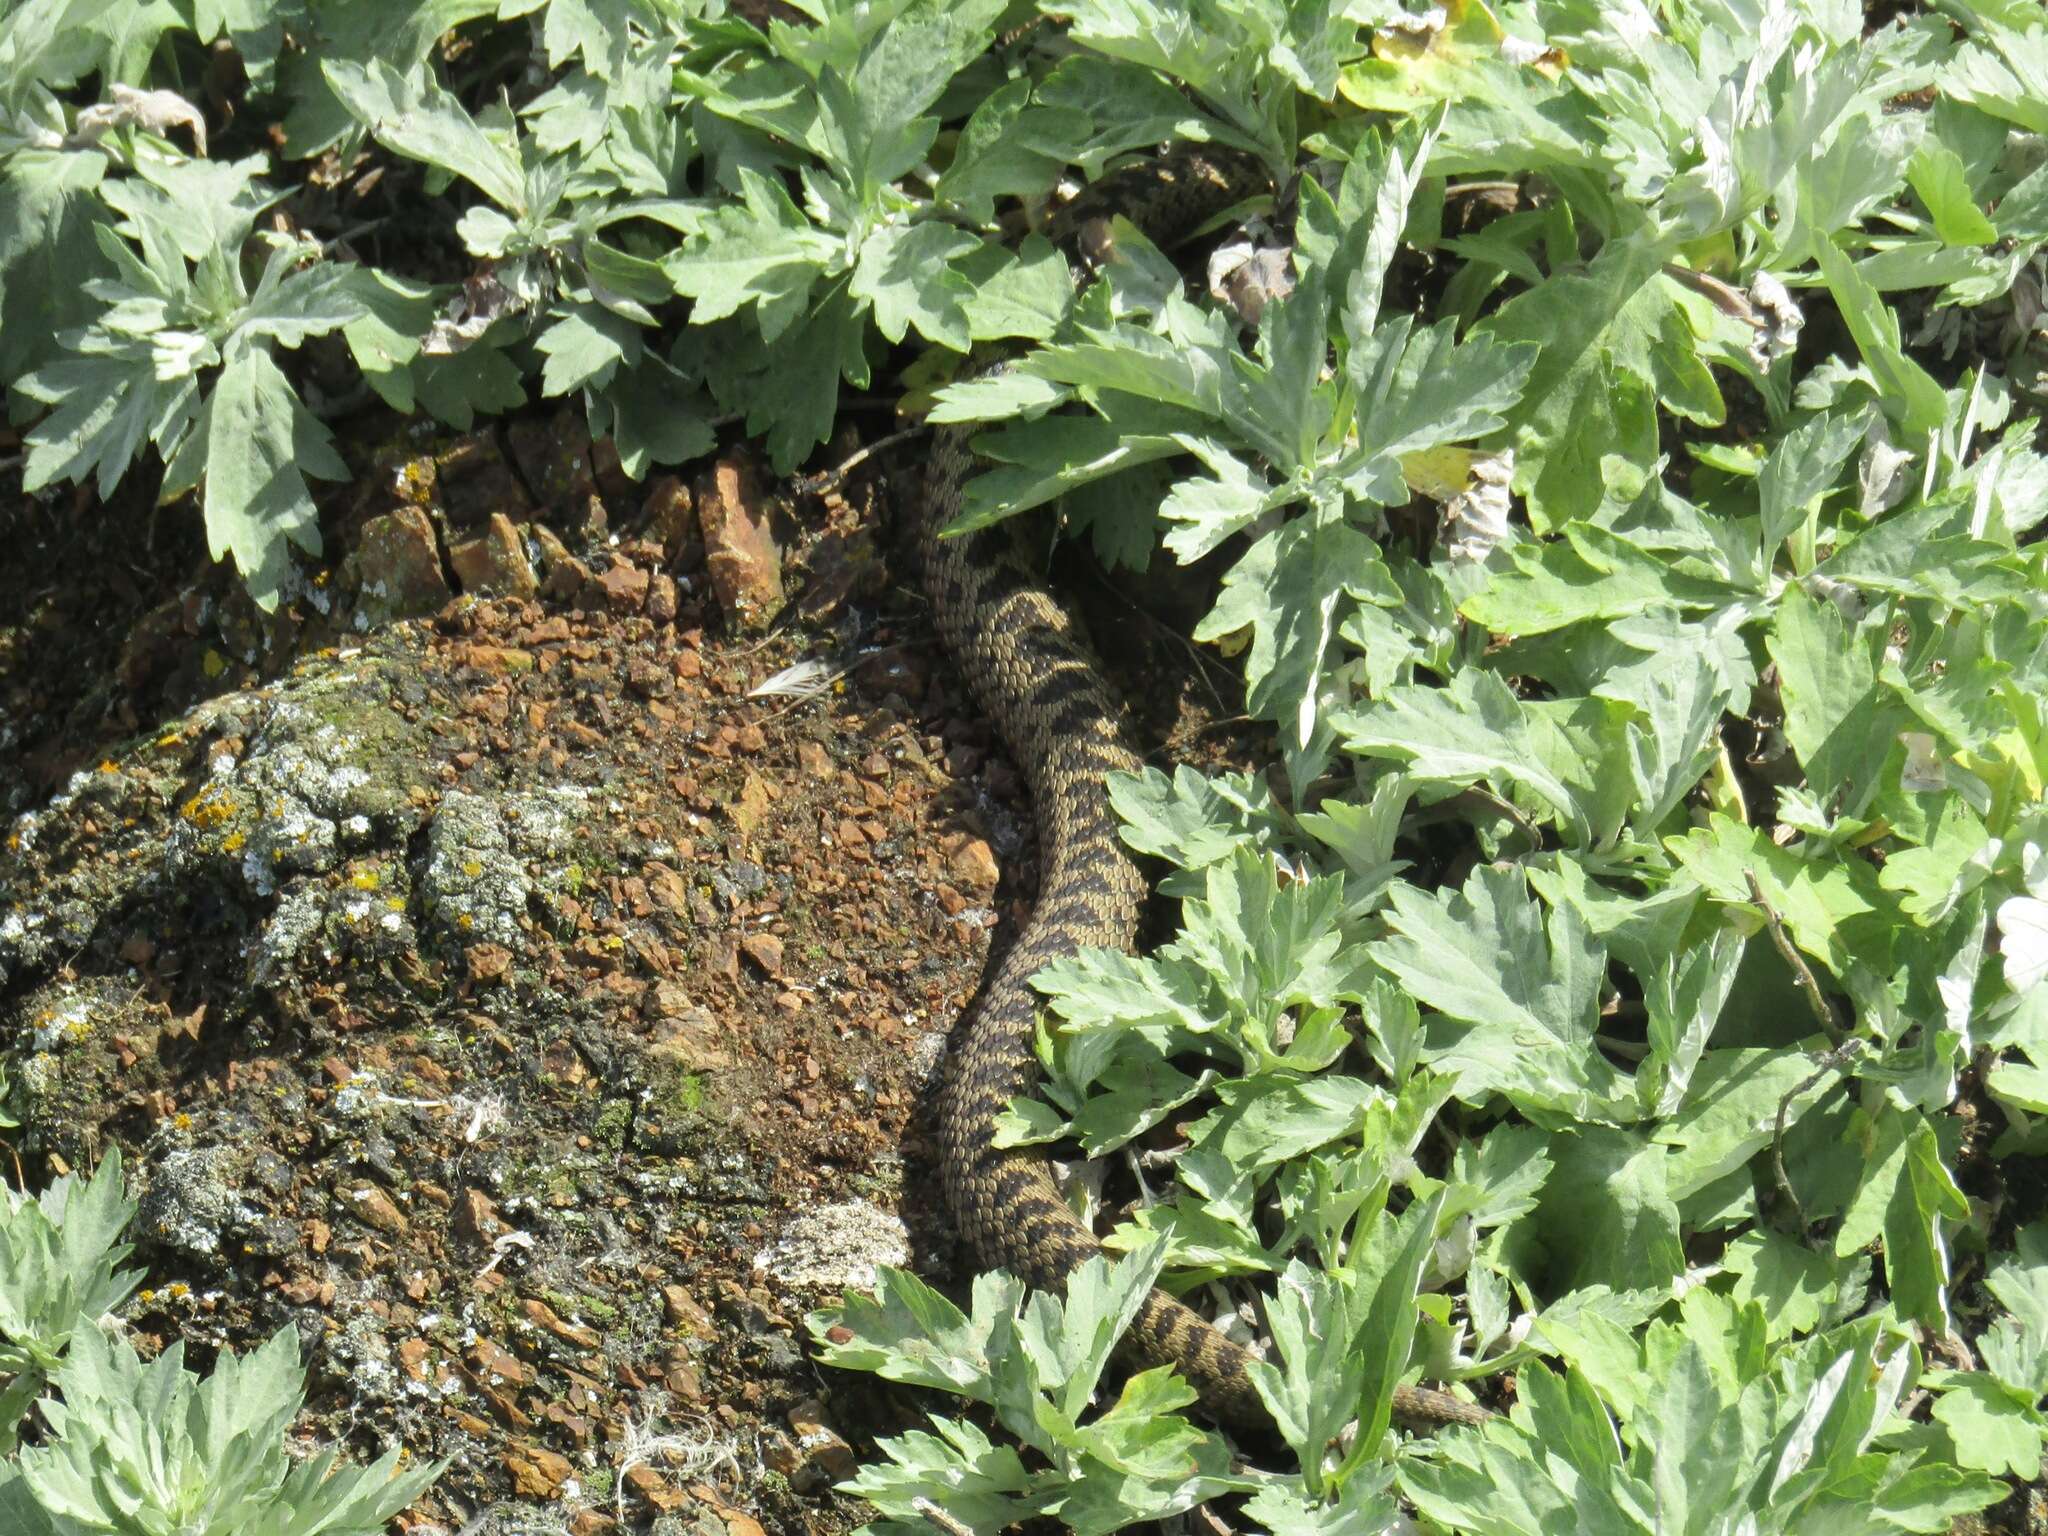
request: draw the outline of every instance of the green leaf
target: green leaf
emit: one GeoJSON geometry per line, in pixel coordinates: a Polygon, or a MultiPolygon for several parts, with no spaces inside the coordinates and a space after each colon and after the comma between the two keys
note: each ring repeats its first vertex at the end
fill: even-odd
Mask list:
{"type": "Polygon", "coordinates": [[[1552,1138],[1553,1173],[1546,1183],[1540,1207],[1541,1229],[1559,1235],[1558,1246],[1550,1255],[1559,1288],[1659,1285],[1684,1271],[1678,1213],[1668,1181],[1671,1158],[1665,1149],[1632,1132],[1590,1126],[1577,1134],[1552,1138]]]}
{"type": "Polygon", "coordinates": [[[534,339],[535,348],[543,355],[542,397],[559,396],[581,388],[603,391],[621,366],[631,369],[641,356],[641,338],[634,324],[593,303],[560,308],[547,326],[534,339]]]}
{"type": "Polygon", "coordinates": [[[1030,1474],[1014,1450],[994,1444],[985,1432],[967,1421],[935,1418],[931,1421],[937,1434],[915,1429],[899,1437],[879,1437],[875,1444],[888,1461],[863,1465],[855,1477],[840,1485],[845,1492],[867,1500],[908,1531],[925,1522],[920,1509],[938,1494],[948,1515],[976,1533],[1003,1531],[1044,1510],[1054,1481],[1030,1474]]]}
{"type": "Polygon", "coordinates": [[[999,1335],[1004,1338],[1024,1295],[1023,1283],[999,1272],[984,1273],[975,1280],[972,1321],[952,1303],[912,1274],[885,1266],[879,1272],[873,1297],[856,1295],[810,1314],[806,1321],[823,1361],[846,1368],[872,1371],[888,1379],[950,1392],[984,1403],[994,1400],[987,1353],[999,1335]],[[842,1329],[854,1337],[836,1342],[830,1335],[842,1329]]]}
{"type": "Polygon", "coordinates": [[[748,304],[756,305],[763,339],[772,343],[796,319],[815,283],[843,260],[842,241],[813,228],[778,181],[743,165],[738,170],[743,202],[720,204],[705,216],[702,228],[662,262],[678,294],[694,299],[691,321],[698,326],[732,315],[748,304]]]}
{"type": "Polygon", "coordinates": [[[2009,1388],[1983,1372],[1950,1373],[1931,1410],[1933,1417],[1950,1431],[1958,1460],[1964,1467],[2029,1481],[2041,1475],[2043,1435],[2048,1435],[2048,1426],[2030,1401],[2016,1396],[2009,1388]]]}
{"type": "Polygon", "coordinates": [[[1785,434],[1772,448],[1758,476],[1764,543],[1767,555],[1805,521],[1812,503],[1832,489],[1844,465],[1863,444],[1866,423],[1857,416],[1825,412],[1785,434]]]}
{"type": "MultiPolygon", "coordinates": [[[[29,432],[24,489],[33,492],[60,480],[79,482],[93,475],[101,497],[109,497],[147,440],[169,449],[182,440],[193,417],[198,392],[192,376],[177,374],[166,380],[160,376],[157,346],[145,341],[105,338],[89,333],[81,339],[81,355],[56,360],[15,381],[14,387],[25,397],[54,409],[29,432]]],[[[211,362],[210,348],[197,356],[211,362]]]]}
{"type": "Polygon", "coordinates": [[[1527,342],[1505,343],[1483,332],[1460,344],[1455,341],[1456,323],[1448,319],[1412,335],[1406,316],[1382,325],[1368,342],[1353,348],[1345,365],[1357,395],[1356,408],[1361,424],[1360,455],[1398,455],[1481,437],[1496,430],[1520,398],[1540,350],[1527,342]]]}
{"type": "Polygon", "coordinates": [[[1572,907],[1545,910],[1530,897],[1520,872],[1481,866],[1472,872],[1461,891],[1427,896],[1406,884],[1390,887],[1385,919],[1390,935],[1367,946],[1369,955],[1410,994],[1443,1017],[1430,1026],[1424,1060],[1453,1078],[1459,1097],[1475,1104],[1498,1091],[1526,1109],[1559,1112],[1592,1121],[1633,1118],[1632,1092],[1593,1044],[1606,957],[1572,907]]]}
{"type": "Polygon", "coordinates": [[[1817,240],[1815,254],[1819,268],[1864,361],[1879,384],[1888,412],[1909,436],[1938,430],[1947,416],[1947,397],[1937,382],[1902,350],[1898,317],[1831,239],[1817,240]]]}
{"type": "Polygon", "coordinates": [[[1970,1208],[1945,1164],[1934,1128],[1921,1114],[1886,1108],[1862,1126],[1865,1166],[1861,1182],[1836,1234],[1836,1255],[1850,1255],[1882,1234],[1886,1277],[1894,1305],[1902,1315],[1936,1328],[1947,1327],[1948,1250],[1941,1223],[1965,1219],[1970,1208]]]}
{"type": "Polygon", "coordinates": [[[1500,677],[1474,666],[1459,670],[1446,687],[1400,686],[1362,710],[1336,712],[1332,722],[1347,752],[1399,762],[1413,779],[1462,786],[1484,782],[1504,792],[1520,785],[1544,799],[1568,826],[1581,823],[1581,798],[1550,767],[1551,754],[1541,740],[1547,725],[1530,714],[1500,677]]]}
{"type": "Polygon", "coordinates": [[[1993,244],[1998,238],[1998,230],[1980,209],[1972,190],[1968,171],[1959,155],[1952,149],[1930,137],[1922,141],[1908,168],[1908,179],[1933,218],[1936,231],[1946,246],[1979,246],[1993,244]]]}
{"type": "Polygon", "coordinates": [[[1782,1340],[1810,1332],[1836,1298],[1839,1267],[1828,1255],[1813,1250],[1775,1231],[1763,1230],[1744,1234],[1730,1243],[1722,1258],[1723,1269],[1737,1277],[1729,1295],[1738,1303],[1760,1306],[1773,1338],[1782,1340]]]}
{"type": "Polygon", "coordinates": [[[1899,714],[1878,687],[1878,671],[1887,628],[1882,611],[1861,623],[1854,633],[1835,604],[1814,600],[1799,586],[1788,587],[1777,607],[1768,644],[1779,671],[1785,710],[1785,732],[1805,771],[1809,788],[1821,800],[1838,803],[1840,814],[1856,815],[1879,788],[1878,771],[1892,750],[1899,714]]]}
{"type": "Polygon", "coordinates": [[[892,342],[900,342],[911,325],[928,340],[964,353],[972,341],[967,307],[975,292],[968,278],[952,264],[980,248],[977,240],[963,231],[933,222],[884,224],[863,242],[850,284],[851,295],[873,305],[878,329],[892,342]]]}
{"type": "Polygon", "coordinates": [[[439,86],[423,66],[407,75],[381,59],[325,58],[319,65],[326,83],[351,113],[383,146],[406,158],[423,161],[469,182],[500,206],[518,216],[527,211],[525,178],[517,153],[478,126],[457,98],[439,86]]]}
{"type": "Polygon", "coordinates": [[[1319,683],[1324,662],[1344,607],[1357,600],[1398,600],[1375,543],[1348,524],[1311,517],[1294,519],[1260,538],[1225,576],[1223,593],[1194,631],[1197,641],[1217,640],[1245,629],[1252,633],[1247,667],[1248,705],[1256,716],[1277,721],[1291,745],[1306,748],[1313,739],[1321,706],[1319,683]]]}
{"type": "MultiPolygon", "coordinates": [[[[287,544],[317,555],[321,548],[317,513],[304,476],[344,481],[350,472],[331,446],[330,432],[302,406],[281,371],[265,352],[252,349],[229,361],[222,369],[188,443],[196,463],[203,452],[203,505],[210,552],[216,560],[231,553],[253,598],[266,612],[275,605],[291,572],[287,544]]],[[[175,464],[166,483],[179,478],[175,464]]]]}

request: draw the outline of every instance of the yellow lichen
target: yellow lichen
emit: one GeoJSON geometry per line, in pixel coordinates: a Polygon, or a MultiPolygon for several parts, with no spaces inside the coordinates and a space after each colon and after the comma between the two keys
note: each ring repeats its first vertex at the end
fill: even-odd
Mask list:
{"type": "Polygon", "coordinates": [[[238,807],[232,796],[216,788],[207,788],[188,800],[181,809],[181,814],[186,821],[202,829],[210,829],[220,826],[234,815],[238,807]]]}

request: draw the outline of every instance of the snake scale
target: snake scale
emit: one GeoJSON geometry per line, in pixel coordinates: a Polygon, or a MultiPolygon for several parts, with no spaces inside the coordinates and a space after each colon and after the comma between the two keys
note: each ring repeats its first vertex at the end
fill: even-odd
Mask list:
{"type": "MultiPolygon", "coordinates": [[[[1101,1251],[1099,1241],[1062,1198],[1046,1160],[1029,1149],[999,1149],[993,1141],[997,1118],[1013,1098],[1031,1096],[1037,1084],[1036,1003],[1028,979],[1053,961],[1088,946],[1131,948],[1148,883],[1121,841],[1106,789],[1110,774],[1139,768],[1115,701],[1072,615],[1039,579],[1009,524],[949,539],[938,535],[961,511],[963,486],[976,468],[969,427],[941,427],[924,471],[916,533],[925,585],[944,645],[1025,773],[1040,837],[1041,875],[1038,899],[1017,940],[956,1023],[936,1102],[942,1176],[952,1210],[975,1259],[985,1268],[1007,1268],[1035,1287],[1062,1291],[1075,1268],[1101,1251]]],[[[1221,1422],[1255,1430],[1272,1422],[1247,1373],[1250,1353],[1163,1291],[1153,1290],[1144,1302],[1125,1341],[1125,1353],[1145,1365],[1170,1364],[1194,1387],[1207,1411],[1221,1422]]],[[[1165,245],[1246,194],[1243,169],[1202,153],[1183,153],[1091,190],[1090,205],[1115,207],[1165,245]]],[[[1473,1423],[1489,1415],[1443,1392],[1401,1387],[1395,1411],[1415,1421],[1473,1423]]]]}

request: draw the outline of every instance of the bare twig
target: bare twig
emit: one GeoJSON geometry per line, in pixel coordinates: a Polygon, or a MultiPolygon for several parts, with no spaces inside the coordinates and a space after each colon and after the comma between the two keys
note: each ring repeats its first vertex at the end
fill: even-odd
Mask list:
{"type": "Polygon", "coordinates": [[[1755,308],[1744,293],[1723,281],[1703,272],[1667,262],[1662,268],[1663,274],[1707,298],[1726,314],[1755,326],[1760,323],[1755,308]]]}
{"type": "Polygon", "coordinates": [[[912,1508],[937,1530],[948,1536],[974,1536],[972,1529],[949,1514],[928,1498],[920,1496],[912,1500],[912,1508]]]}
{"type": "Polygon", "coordinates": [[[1783,1144],[1790,1104],[1830,1074],[1845,1069],[1861,1052],[1862,1040],[1852,1037],[1819,1057],[1816,1070],[1782,1097],[1778,1105],[1774,1121],[1772,1144],[1772,1159],[1774,1182],[1794,1213],[1803,1241],[1807,1238],[1810,1227],[1803,1205],[1791,1183],[1783,1159],[1783,1144]]]}
{"type": "Polygon", "coordinates": [[[1846,1038],[1810,967],[1791,941],[1778,914],[1766,898],[1755,871],[1744,871],[1753,903],[1762,910],[1777,949],[1794,973],[1797,984],[1804,991],[1820,1025],[1834,1047],[1841,1048],[1846,1038]]]}
{"type": "Polygon", "coordinates": [[[879,438],[857,450],[835,467],[794,482],[794,489],[800,494],[820,494],[839,485],[850,472],[875,454],[929,431],[928,425],[920,423],[879,438]]]}
{"type": "Polygon", "coordinates": [[[1479,180],[1451,185],[1444,187],[1443,196],[1448,199],[1453,197],[1511,192],[1519,194],[1522,188],[1518,182],[1505,180],[1479,180]]]}

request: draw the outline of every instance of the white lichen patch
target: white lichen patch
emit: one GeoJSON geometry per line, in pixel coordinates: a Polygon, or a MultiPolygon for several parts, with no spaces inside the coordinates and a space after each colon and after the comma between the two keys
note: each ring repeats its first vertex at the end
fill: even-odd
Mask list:
{"type": "Polygon", "coordinates": [[[434,920],[459,942],[492,941],[520,948],[529,904],[536,893],[560,888],[569,878],[561,857],[587,807],[581,791],[561,787],[541,794],[485,796],[453,790],[443,797],[428,833],[428,859],[419,887],[434,920]]]}
{"type": "Polygon", "coordinates": [[[796,1216],[777,1239],[754,1258],[754,1268],[788,1284],[843,1290],[873,1288],[880,1266],[901,1267],[909,1257],[908,1233],[899,1217],[870,1203],[856,1200],[830,1204],[796,1216]]]}

